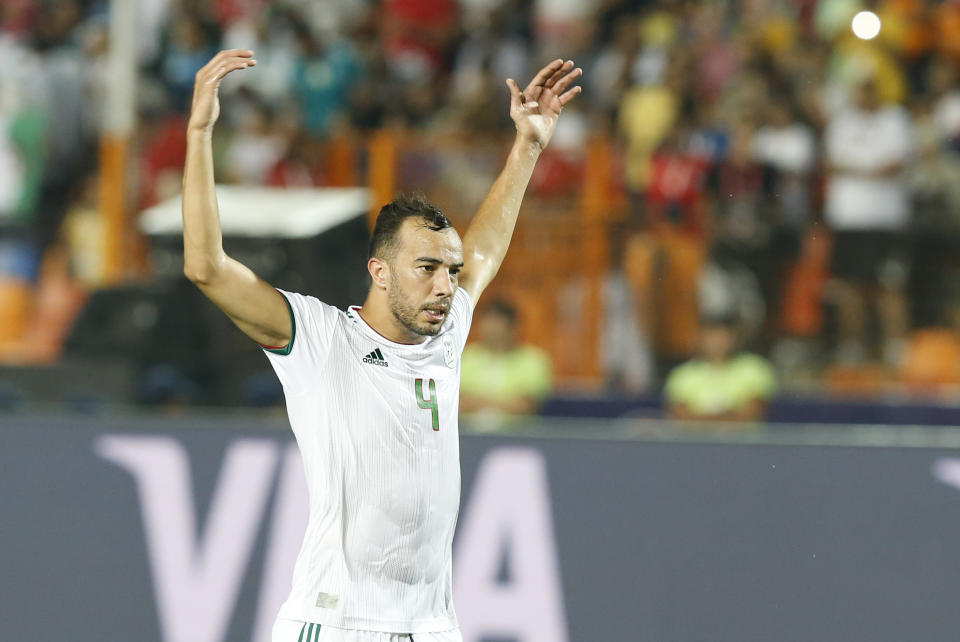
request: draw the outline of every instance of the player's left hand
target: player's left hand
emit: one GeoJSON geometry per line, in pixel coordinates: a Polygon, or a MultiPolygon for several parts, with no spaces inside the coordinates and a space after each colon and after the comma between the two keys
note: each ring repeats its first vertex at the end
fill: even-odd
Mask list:
{"type": "Polygon", "coordinates": [[[513,78],[506,81],[511,93],[511,102],[510,115],[516,126],[519,136],[543,149],[547,146],[555,128],[562,109],[582,91],[580,86],[571,87],[572,83],[582,75],[582,69],[575,68],[572,60],[557,59],[542,68],[522,92],[513,78]]]}

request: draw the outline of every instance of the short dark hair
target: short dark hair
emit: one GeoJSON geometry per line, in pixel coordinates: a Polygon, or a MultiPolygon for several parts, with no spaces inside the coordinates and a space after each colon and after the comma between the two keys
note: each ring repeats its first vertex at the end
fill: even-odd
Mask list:
{"type": "Polygon", "coordinates": [[[737,329],[740,319],[736,310],[730,309],[722,309],[718,310],[708,311],[701,314],[700,321],[701,326],[706,327],[724,327],[730,329],[737,329]]]}
{"type": "Polygon", "coordinates": [[[518,315],[517,309],[509,300],[502,299],[495,299],[486,306],[485,314],[499,316],[507,320],[511,325],[515,325],[517,321],[518,315]]]}
{"type": "Polygon", "coordinates": [[[368,258],[378,257],[387,260],[392,259],[398,247],[397,235],[404,220],[417,217],[421,219],[423,226],[434,231],[438,231],[453,227],[450,221],[439,208],[429,202],[420,194],[408,195],[400,194],[391,202],[383,206],[379,213],[371,236],[368,254],[368,258]]]}

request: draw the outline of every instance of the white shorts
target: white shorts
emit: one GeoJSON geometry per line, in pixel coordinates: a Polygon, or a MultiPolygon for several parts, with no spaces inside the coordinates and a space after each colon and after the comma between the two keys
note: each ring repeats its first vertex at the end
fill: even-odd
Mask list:
{"type": "Polygon", "coordinates": [[[462,642],[462,637],[458,629],[443,632],[404,634],[344,629],[294,620],[278,618],[275,622],[272,633],[272,642],[462,642]]]}

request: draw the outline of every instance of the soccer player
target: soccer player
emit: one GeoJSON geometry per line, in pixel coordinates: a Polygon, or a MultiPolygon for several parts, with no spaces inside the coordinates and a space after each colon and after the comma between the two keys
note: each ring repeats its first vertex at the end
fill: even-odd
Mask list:
{"type": "Polygon", "coordinates": [[[284,388],[289,419],[303,457],[309,495],[309,520],[293,575],[292,590],[274,625],[273,642],[455,642],[461,640],[452,601],[451,547],[459,506],[458,412],[460,363],[475,303],[498,270],[508,248],[524,192],[539,155],[550,140],[563,107],[581,91],[573,83],[582,73],[571,61],[554,60],[539,71],[525,90],[509,79],[510,113],[518,133],[505,166],[473,219],[462,241],[441,210],[420,199],[400,198],[381,208],[371,239],[367,266],[372,282],[364,304],[341,311],[310,296],[276,290],[224,252],[215,192],[211,132],[219,114],[218,87],[227,74],[256,65],[249,49],[221,51],[197,73],[190,120],[183,192],[185,274],[246,334],[263,347],[284,388]]]}

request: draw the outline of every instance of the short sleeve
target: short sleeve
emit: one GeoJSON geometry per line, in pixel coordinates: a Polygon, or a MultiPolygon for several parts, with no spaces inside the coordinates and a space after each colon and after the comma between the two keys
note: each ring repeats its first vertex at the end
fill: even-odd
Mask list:
{"type": "Polygon", "coordinates": [[[458,287],[454,295],[449,316],[449,331],[455,339],[455,343],[459,352],[462,353],[465,347],[468,335],[471,327],[474,308],[473,300],[466,290],[458,287]]]}
{"type": "Polygon", "coordinates": [[[743,359],[745,368],[744,376],[745,380],[745,387],[748,391],[750,399],[768,399],[776,393],[777,389],[776,377],[769,363],[761,357],[754,355],[745,355],[743,359]]]}
{"type": "Polygon", "coordinates": [[[896,162],[902,162],[907,161],[912,153],[915,135],[908,113],[901,108],[896,108],[891,119],[892,123],[888,144],[890,145],[891,161],[896,162]]]}
{"type": "Polygon", "coordinates": [[[687,363],[676,367],[668,375],[664,388],[664,395],[669,403],[689,403],[690,399],[687,390],[687,383],[689,376],[691,364],[687,363]]]}
{"type": "Polygon", "coordinates": [[[525,394],[535,399],[542,399],[550,395],[552,391],[552,364],[547,354],[537,348],[529,347],[526,350],[526,356],[523,367],[525,394]]]}
{"type": "Polygon", "coordinates": [[[294,393],[308,385],[314,380],[318,371],[323,368],[330,348],[332,338],[340,313],[337,309],[320,301],[316,298],[280,290],[286,301],[291,317],[292,332],[290,342],[282,348],[263,348],[286,393],[294,393]]]}

